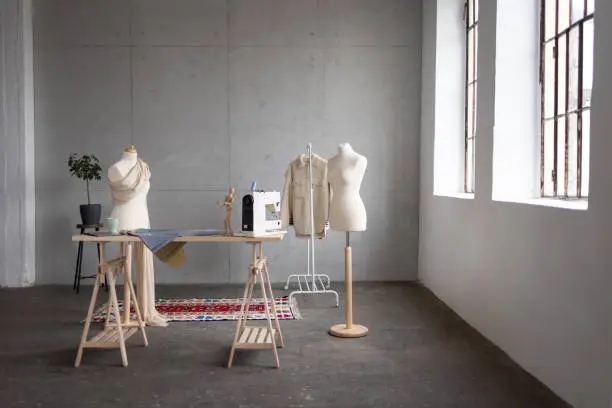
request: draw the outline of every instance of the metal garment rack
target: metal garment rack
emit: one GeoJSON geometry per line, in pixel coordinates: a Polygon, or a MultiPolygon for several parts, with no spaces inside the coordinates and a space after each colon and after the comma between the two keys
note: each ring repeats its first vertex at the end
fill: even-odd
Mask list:
{"type": "Polygon", "coordinates": [[[297,294],[334,294],[336,301],[336,307],[339,307],[339,296],[336,291],[330,289],[330,277],[326,274],[317,274],[315,271],[315,249],[314,244],[315,240],[314,221],[313,187],[312,172],[312,143],[308,143],[307,148],[308,173],[309,179],[309,196],[311,233],[308,239],[308,251],[307,270],[305,274],[292,274],[288,276],[285,286],[285,290],[289,290],[289,285],[292,278],[296,278],[299,289],[291,292],[289,296],[289,301],[297,294]],[[322,282],[324,277],[327,281],[326,283],[322,282]]]}

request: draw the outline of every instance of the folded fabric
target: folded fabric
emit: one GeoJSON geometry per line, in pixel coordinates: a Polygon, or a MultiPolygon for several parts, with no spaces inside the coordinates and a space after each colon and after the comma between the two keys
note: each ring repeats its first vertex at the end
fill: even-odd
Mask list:
{"type": "Polygon", "coordinates": [[[203,236],[222,235],[223,231],[215,229],[137,229],[128,232],[128,234],[139,237],[147,248],[153,252],[159,260],[174,268],[176,268],[183,264],[185,260],[184,248],[185,242],[172,242],[177,238],[183,236],[203,236]]]}
{"type": "Polygon", "coordinates": [[[183,264],[185,260],[185,255],[184,250],[185,242],[169,242],[163,247],[159,249],[155,252],[156,257],[161,261],[167,264],[173,268],[177,268],[183,264]]]}

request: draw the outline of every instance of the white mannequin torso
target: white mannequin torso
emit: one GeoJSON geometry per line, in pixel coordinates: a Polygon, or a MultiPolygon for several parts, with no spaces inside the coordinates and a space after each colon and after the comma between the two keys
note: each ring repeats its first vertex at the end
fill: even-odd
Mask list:
{"type": "Polygon", "coordinates": [[[331,189],[331,193],[329,215],[330,229],[342,231],[366,231],[367,219],[365,207],[359,193],[360,188],[367,166],[367,158],[355,152],[347,142],[339,146],[339,150],[337,155],[328,160],[328,179],[331,189]]]}
{"type": "MultiPolygon", "coordinates": [[[[110,217],[119,219],[119,229],[124,230],[128,230],[140,228],[150,228],[150,224],[147,203],[147,195],[151,184],[147,181],[146,187],[141,191],[127,203],[115,203],[114,207],[111,213],[110,217]]],[[[108,171],[108,178],[110,182],[115,182],[124,178],[136,163],[138,158],[137,153],[124,152],[121,159],[110,167],[108,171]]]]}

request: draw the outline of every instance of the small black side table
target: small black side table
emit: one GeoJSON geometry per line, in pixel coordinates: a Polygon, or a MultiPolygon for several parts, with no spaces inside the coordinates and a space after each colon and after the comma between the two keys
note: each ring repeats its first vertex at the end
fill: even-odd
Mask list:
{"type": "MultiPolygon", "coordinates": [[[[78,249],[74,281],[73,288],[78,295],[80,287],[80,281],[83,279],[87,279],[96,278],[96,274],[85,276],[81,275],[82,268],[83,254],[83,244],[84,244],[81,240],[78,245],[78,249]]],[[[77,224],[76,228],[81,230],[80,231],[81,236],[89,229],[93,229],[98,232],[103,226],[102,224],[89,225],[77,224]]],[[[98,262],[100,257],[100,248],[98,243],[98,262]]]]}

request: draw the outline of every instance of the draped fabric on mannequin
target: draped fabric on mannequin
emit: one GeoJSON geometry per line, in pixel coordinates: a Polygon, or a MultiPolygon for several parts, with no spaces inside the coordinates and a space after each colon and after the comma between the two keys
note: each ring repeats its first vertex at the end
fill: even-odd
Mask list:
{"type": "MultiPolygon", "coordinates": [[[[146,198],[150,185],[149,181],[151,175],[148,164],[139,158],[135,159],[129,154],[124,154],[123,159],[111,167],[121,174],[120,168],[128,168],[125,166],[131,165],[123,177],[114,181],[109,177],[108,181],[115,206],[110,216],[119,219],[121,228],[126,229],[150,228],[146,198]]],[[[137,271],[137,296],[143,318],[148,325],[167,326],[166,319],[155,310],[155,289],[153,253],[141,242],[134,244],[133,253],[137,271]]]]}
{"type": "Polygon", "coordinates": [[[145,189],[150,178],[150,171],[148,166],[142,159],[137,159],[135,165],[130,169],[128,173],[123,179],[115,181],[108,180],[108,183],[111,188],[111,195],[115,204],[123,204],[127,203],[140,194],[145,189]]]}
{"type": "Polygon", "coordinates": [[[139,303],[141,307],[141,312],[145,321],[149,324],[161,324],[166,323],[166,319],[159,314],[155,308],[155,283],[153,278],[154,264],[154,257],[152,252],[141,242],[135,244],[134,249],[134,258],[139,272],[137,278],[137,287],[139,303]]]}

